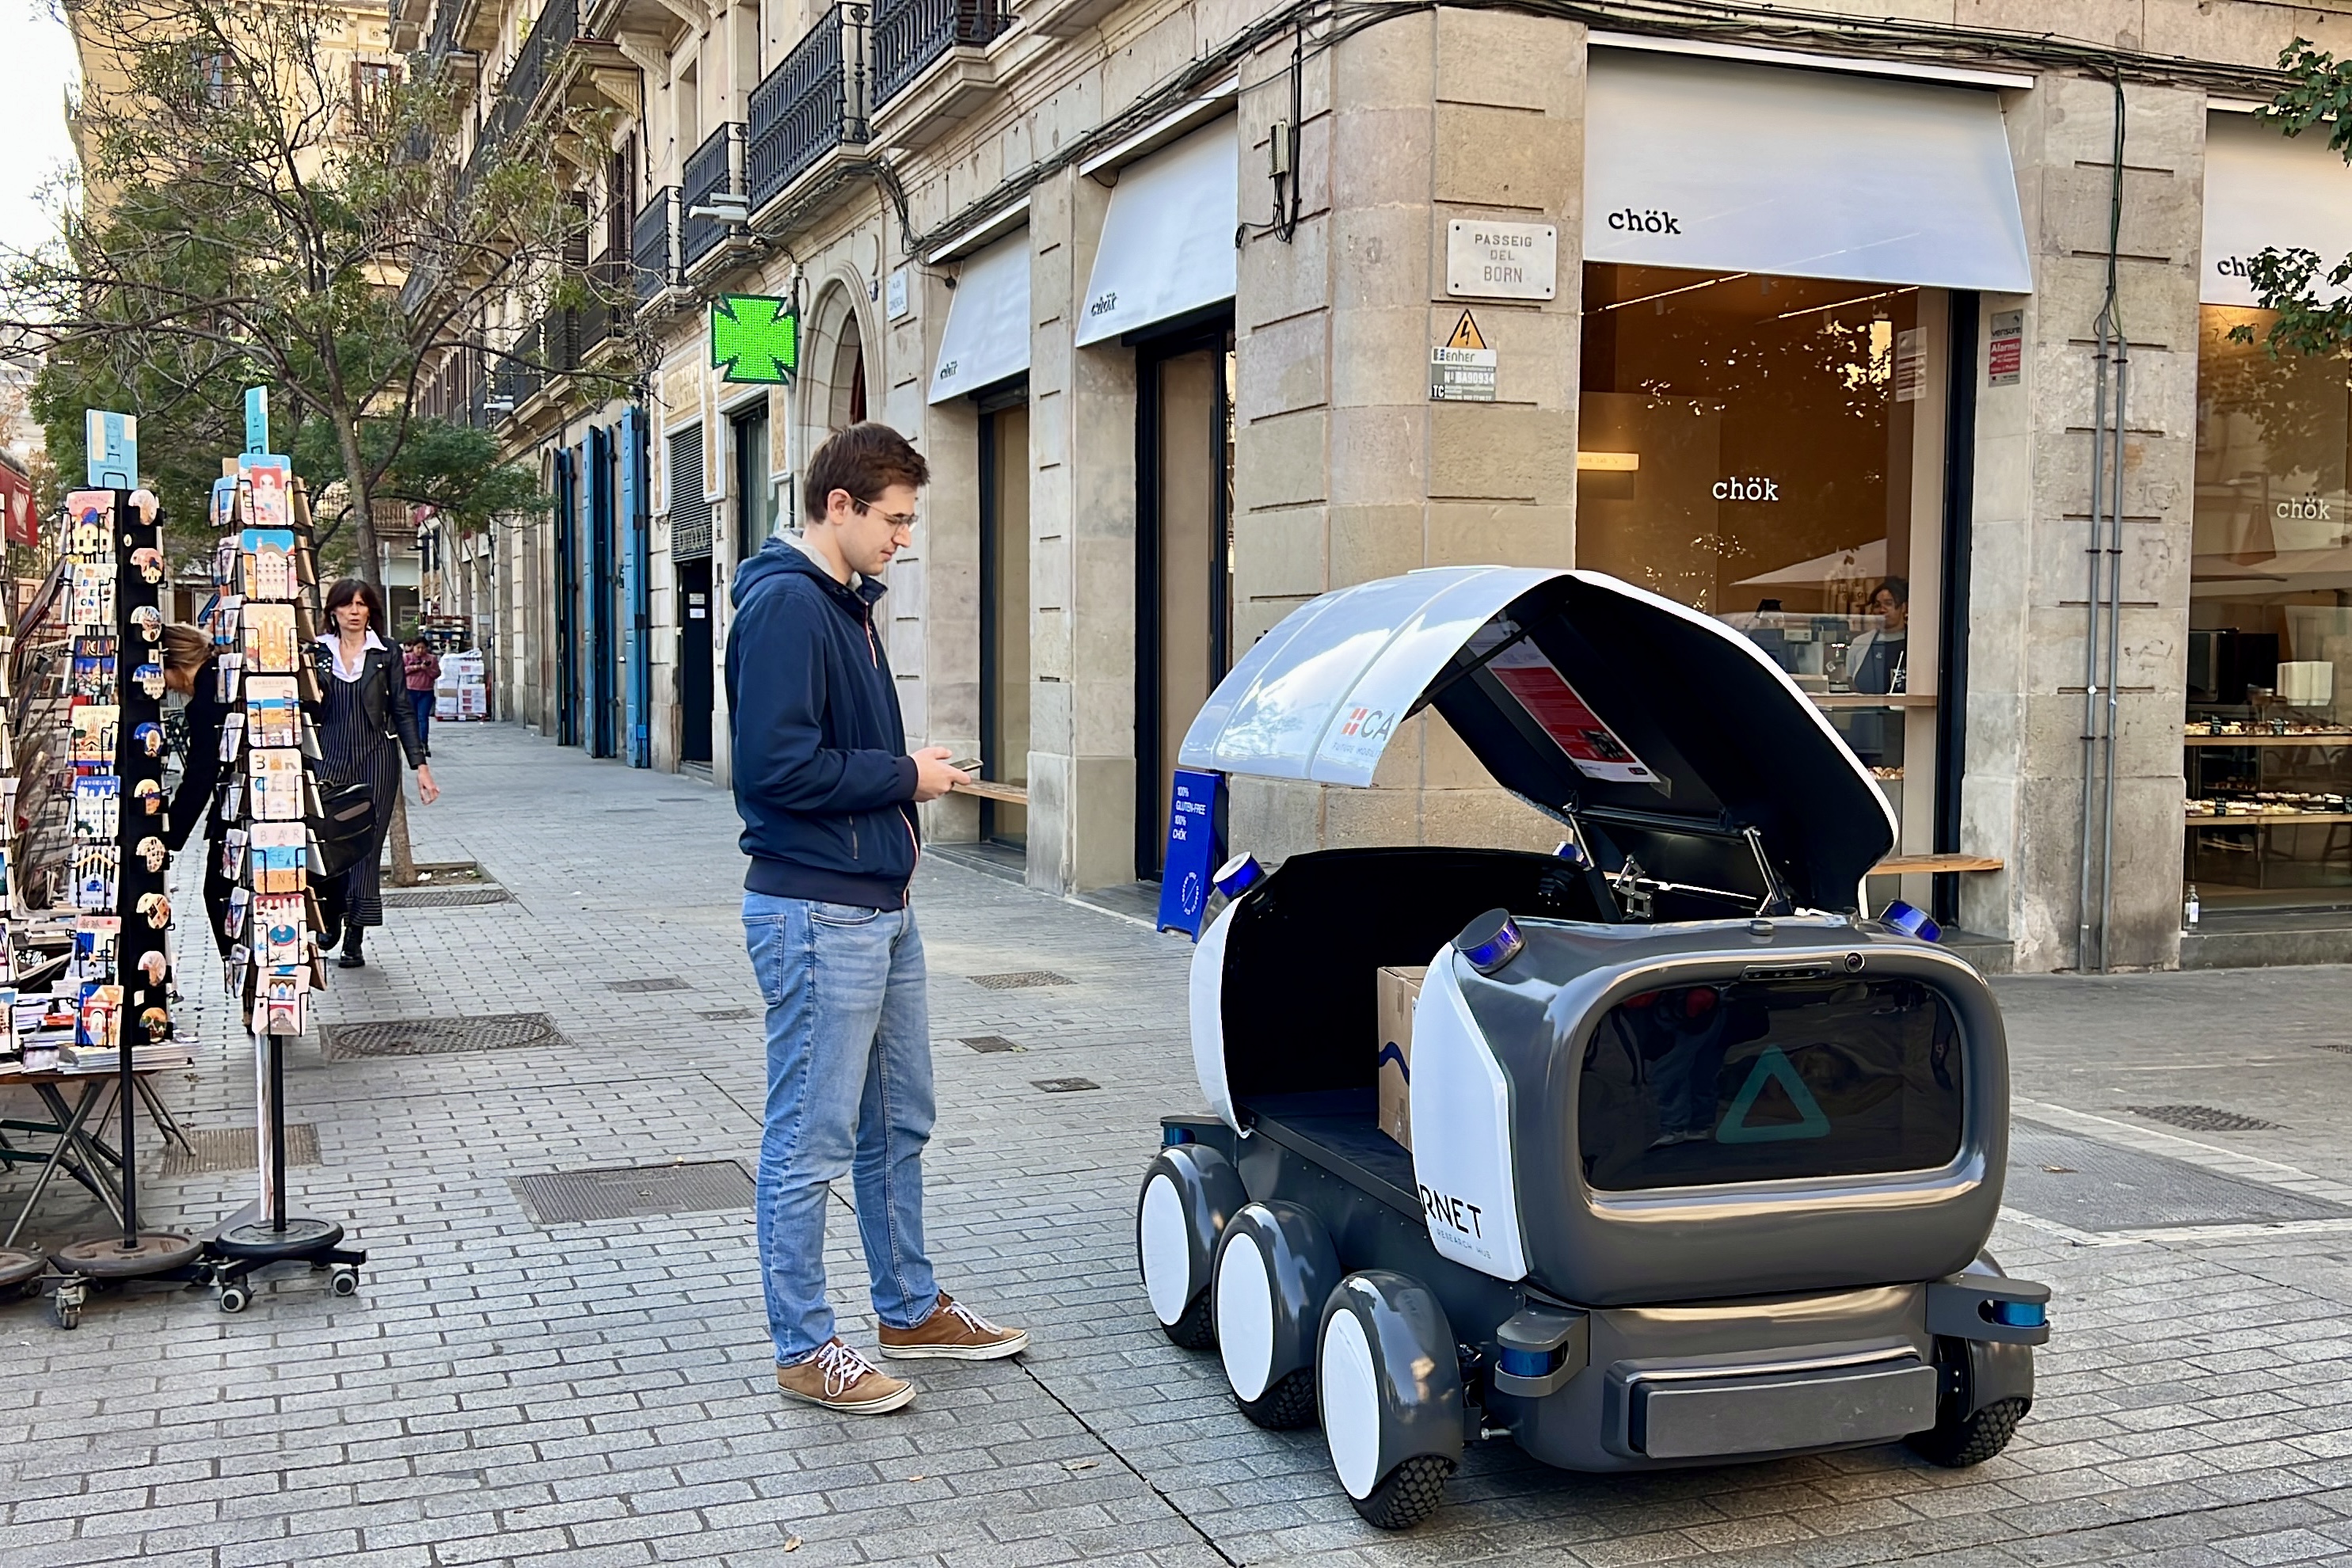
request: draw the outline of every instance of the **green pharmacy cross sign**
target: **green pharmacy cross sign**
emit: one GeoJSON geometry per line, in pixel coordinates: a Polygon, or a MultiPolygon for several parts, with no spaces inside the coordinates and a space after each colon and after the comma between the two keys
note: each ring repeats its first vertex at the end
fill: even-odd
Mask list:
{"type": "Polygon", "coordinates": [[[711,368],[723,370],[723,380],[730,384],[777,384],[789,383],[797,368],[797,321],[788,300],[751,295],[722,295],[712,301],[709,321],[711,368]]]}

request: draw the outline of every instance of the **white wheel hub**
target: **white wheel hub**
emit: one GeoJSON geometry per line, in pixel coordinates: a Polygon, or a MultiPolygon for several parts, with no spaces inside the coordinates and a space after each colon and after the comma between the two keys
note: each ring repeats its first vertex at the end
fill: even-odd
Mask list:
{"type": "Polygon", "coordinates": [[[1356,1500],[1369,1498],[1378,1480],[1381,1410],[1376,1366],[1361,1321],[1354,1312],[1343,1310],[1333,1313],[1324,1334],[1318,1364],[1322,1423],[1334,1468],[1344,1489],[1356,1500]]]}
{"type": "Polygon", "coordinates": [[[1154,1176],[1147,1185],[1140,1210],[1138,1238],[1139,1263],[1151,1309],[1163,1327],[1173,1327],[1182,1316],[1192,1298],[1191,1249],[1181,1195],[1173,1179],[1164,1173],[1154,1176]]]}
{"type": "Polygon", "coordinates": [[[1220,1256],[1215,1286],[1215,1316],[1220,1351],[1231,1386],[1242,1400],[1255,1400],[1263,1395],[1272,1377],[1274,1311],[1268,1266],[1255,1237],[1245,1229],[1231,1230],[1220,1256]]]}

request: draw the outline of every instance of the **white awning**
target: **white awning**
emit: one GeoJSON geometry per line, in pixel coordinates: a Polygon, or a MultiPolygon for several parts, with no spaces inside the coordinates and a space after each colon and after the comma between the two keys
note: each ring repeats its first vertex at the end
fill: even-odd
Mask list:
{"type": "Polygon", "coordinates": [[[1587,104],[1585,257],[1586,260],[2026,293],[2033,288],[2015,179],[1999,100],[1992,90],[1602,47],[1591,52],[1587,104]]]}
{"type": "Polygon", "coordinates": [[[2326,131],[2316,128],[2291,140],[2250,115],[2224,112],[2208,115],[2200,301],[2209,304],[2251,307],[2257,301],[2246,276],[2246,263],[2267,248],[2312,250],[2324,263],[2319,286],[2323,298],[2334,298],[2324,273],[2352,252],[2352,168],[2326,144],[2326,131]]]}
{"type": "Polygon", "coordinates": [[[1028,230],[1024,228],[972,255],[959,270],[927,402],[937,404],[1028,371],[1031,354],[1031,259],[1028,230]]]}
{"type": "Polygon", "coordinates": [[[1113,190],[1075,340],[1081,346],[1115,340],[1124,333],[1234,298],[1236,287],[1235,230],[1238,223],[1238,160],[1236,118],[1229,116],[1121,169],[1113,190]]]}

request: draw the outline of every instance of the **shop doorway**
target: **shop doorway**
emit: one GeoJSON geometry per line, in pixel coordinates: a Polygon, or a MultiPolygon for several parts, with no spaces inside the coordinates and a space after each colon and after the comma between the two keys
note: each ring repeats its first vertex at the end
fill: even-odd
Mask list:
{"type": "MultiPolygon", "coordinates": [[[[1024,788],[1030,742],[1029,419],[1024,389],[982,401],[980,424],[981,692],[981,753],[986,780],[1024,788]]],[[[981,840],[1018,847],[1025,845],[1025,807],[983,798],[980,805],[981,840]]]]}
{"type": "Polygon", "coordinates": [[[579,514],[578,453],[567,447],[555,452],[555,550],[556,740],[561,746],[580,744],[581,721],[578,694],[580,663],[578,584],[580,519],[579,514]]]}
{"type": "Polygon", "coordinates": [[[731,419],[738,561],[747,561],[759,552],[774,528],[777,509],[775,490],[771,481],[769,408],[764,399],[731,419]]]}
{"type": "Polygon", "coordinates": [[[681,763],[709,765],[713,758],[712,733],[714,687],[711,557],[677,562],[680,636],[681,763]]]}
{"type": "Polygon", "coordinates": [[[1175,763],[1184,731],[1232,663],[1232,412],[1234,363],[1231,321],[1220,321],[1139,345],[1138,371],[1137,875],[1156,879],[1162,868],[1175,763]]]}

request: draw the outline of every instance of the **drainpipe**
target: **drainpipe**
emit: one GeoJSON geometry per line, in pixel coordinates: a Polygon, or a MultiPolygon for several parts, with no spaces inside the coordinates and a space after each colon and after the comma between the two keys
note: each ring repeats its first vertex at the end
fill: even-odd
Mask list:
{"type": "Polygon", "coordinates": [[[2077,962],[2079,971],[2108,971],[2113,895],[2116,735],[2119,721],[2120,608],[2125,408],[2128,377],[2128,353],[2118,309],[2119,238],[2126,132],[2126,102],[2120,72],[2114,79],[2114,132],[2105,288],[2102,308],[2095,321],[2094,441],[2087,563],[2077,962]],[[2095,807],[2098,830],[2096,937],[2093,904],[2095,807]],[[2105,701],[2102,705],[2100,641],[2106,642],[2105,701]],[[2106,556],[2104,586],[2101,555],[2106,556]]]}

